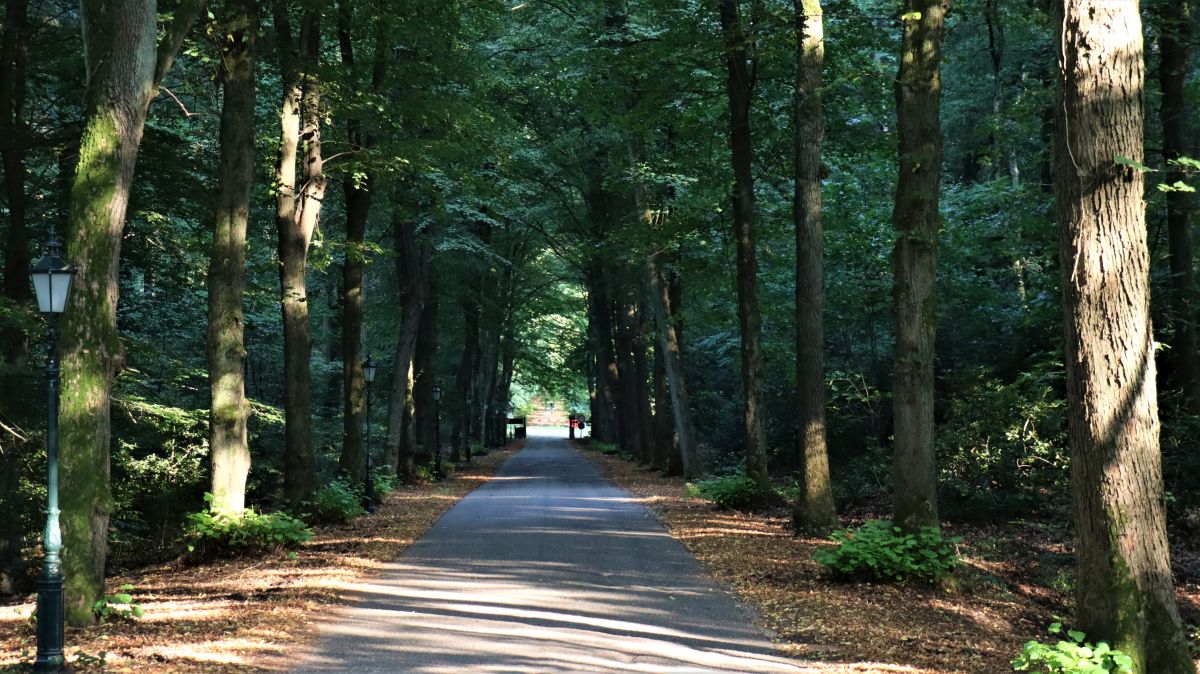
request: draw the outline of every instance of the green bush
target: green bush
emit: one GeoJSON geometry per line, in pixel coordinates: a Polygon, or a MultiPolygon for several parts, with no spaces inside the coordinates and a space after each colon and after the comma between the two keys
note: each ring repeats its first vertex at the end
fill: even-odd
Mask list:
{"type": "Polygon", "coordinates": [[[94,603],[93,612],[99,623],[121,620],[133,620],[144,616],[144,611],[140,604],[134,601],[130,593],[134,586],[126,584],[119,587],[120,593],[108,595],[94,603]]]}
{"type": "Polygon", "coordinates": [[[839,546],[818,551],[813,558],[837,575],[845,578],[860,577],[902,582],[913,579],[932,584],[939,582],[945,574],[957,567],[956,545],[961,538],[945,539],[937,527],[925,527],[917,535],[907,534],[887,520],[870,520],[856,530],[847,529],[836,531],[829,537],[839,546]]]}
{"type": "Polygon", "coordinates": [[[619,447],[615,444],[593,440],[589,442],[589,447],[606,455],[618,455],[620,451],[619,447]]]}
{"type": "Polygon", "coordinates": [[[346,480],[339,478],[328,483],[319,489],[307,504],[308,518],[312,523],[323,523],[332,522],[341,523],[366,513],[360,495],[349,484],[346,480]]]}
{"type": "MultiPolygon", "coordinates": [[[[1012,661],[1013,671],[1030,671],[1039,674],[1132,674],[1132,658],[1112,648],[1106,643],[1090,644],[1085,642],[1086,634],[1075,630],[1067,630],[1066,634],[1067,640],[1060,639],[1054,644],[1047,644],[1036,641],[1029,641],[1023,646],[1021,655],[1012,661]]],[[[1048,627],[1051,634],[1063,634],[1062,623],[1055,622],[1048,627]]]]}
{"type": "Polygon", "coordinates": [[[312,530],[301,520],[283,512],[258,513],[250,508],[239,515],[204,511],[187,515],[188,524],[185,535],[189,556],[197,562],[223,556],[250,555],[261,554],[296,548],[313,538],[312,530]]]}
{"type": "Polygon", "coordinates": [[[475,441],[470,443],[470,449],[472,457],[478,457],[485,456],[490,453],[490,449],[482,442],[475,441]]]}
{"type": "Polygon", "coordinates": [[[728,475],[715,477],[688,484],[686,488],[689,496],[706,499],[724,509],[738,509],[756,506],[777,495],[772,493],[764,496],[755,482],[745,474],[744,468],[728,475]]]}
{"type": "Polygon", "coordinates": [[[395,490],[398,482],[396,477],[390,470],[374,469],[373,482],[376,495],[383,496],[395,490]]]}

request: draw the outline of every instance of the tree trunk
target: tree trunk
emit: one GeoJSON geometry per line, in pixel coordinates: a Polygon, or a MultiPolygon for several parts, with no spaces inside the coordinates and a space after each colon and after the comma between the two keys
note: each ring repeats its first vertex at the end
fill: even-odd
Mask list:
{"type": "Polygon", "coordinates": [[[591,337],[596,358],[597,400],[598,413],[593,413],[593,437],[599,441],[609,443],[618,442],[620,438],[617,419],[617,393],[620,387],[620,375],[613,344],[613,323],[606,276],[602,262],[598,259],[593,262],[588,274],[589,308],[593,330],[591,337]]]}
{"type": "MultiPolygon", "coordinates": [[[[18,305],[24,304],[30,297],[28,273],[30,264],[26,220],[26,184],[25,149],[28,133],[23,114],[26,95],[26,68],[27,0],[6,0],[3,35],[0,45],[0,162],[3,168],[6,204],[8,209],[8,230],[5,243],[3,295],[18,305]]],[[[15,326],[0,325],[0,364],[18,370],[26,359],[28,346],[26,333],[15,326]]]]}
{"type": "Polygon", "coordinates": [[[119,259],[127,206],[148,105],[203,4],[198,0],[189,0],[178,9],[156,53],[156,3],[130,0],[82,0],[81,9],[87,74],[83,131],[71,192],[67,234],[68,258],[78,269],[62,324],[61,363],[60,441],[63,451],[60,463],[63,549],[67,620],[75,626],[93,622],[92,606],[103,594],[109,516],[112,506],[109,466],[111,382],[123,363],[116,323],[119,259]]]}
{"type": "Polygon", "coordinates": [[[432,278],[429,295],[420,322],[415,350],[417,430],[421,451],[415,459],[419,464],[427,464],[432,457],[438,435],[437,404],[434,398],[434,388],[437,384],[437,347],[439,312],[439,302],[432,278]]]}
{"type": "Polygon", "coordinates": [[[894,522],[911,533],[925,526],[938,526],[934,432],[934,362],[936,311],[935,285],[937,244],[939,225],[939,194],[943,147],[940,125],[940,52],[947,0],[905,0],[900,69],[895,84],[899,141],[899,176],[892,222],[899,235],[893,253],[894,279],[893,299],[896,336],[893,394],[894,408],[894,522]]]}
{"type": "MultiPolygon", "coordinates": [[[[1194,199],[1190,192],[1172,191],[1166,194],[1170,269],[1171,310],[1169,314],[1173,343],[1167,359],[1170,377],[1175,385],[1182,387],[1190,412],[1200,415],[1200,354],[1197,342],[1194,302],[1196,297],[1193,265],[1191,228],[1194,199]]],[[[1185,92],[1191,57],[1191,20],[1188,0],[1172,0],[1160,4],[1163,13],[1159,39],[1161,59],[1158,73],[1163,95],[1160,113],[1163,136],[1163,157],[1167,164],[1166,183],[1171,184],[1185,180],[1184,171],[1169,162],[1190,154],[1189,112],[1185,92]]]]}
{"type": "Polygon", "coordinates": [[[794,507],[793,520],[797,531],[825,534],[839,524],[832,494],[826,439],[823,296],[823,234],[821,180],[822,145],[824,132],[821,92],[824,49],[822,9],[819,0],[795,0],[797,37],[794,115],[795,130],[794,145],[794,212],[796,247],[796,423],[800,492],[794,507]]]}
{"type": "Polygon", "coordinates": [[[471,442],[474,411],[479,403],[479,395],[474,385],[474,375],[476,368],[479,349],[479,310],[478,297],[475,284],[471,282],[467,290],[467,296],[460,300],[460,307],[464,317],[463,346],[455,379],[456,403],[462,404],[462,413],[455,417],[452,433],[453,437],[452,459],[456,461],[471,457],[471,442]]]}
{"type": "Polygon", "coordinates": [[[416,475],[411,439],[405,437],[409,430],[406,421],[410,396],[410,372],[415,354],[417,337],[428,292],[427,274],[428,269],[421,243],[418,239],[415,222],[398,219],[394,225],[394,234],[396,258],[396,272],[400,283],[401,323],[393,361],[393,376],[387,426],[388,430],[383,465],[392,467],[400,479],[410,482],[416,475]]]}
{"type": "Polygon", "coordinates": [[[677,309],[671,302],[670,291],[654,256],[647,258],[647,271],[650,285],[651,303],[658,329],[658,349],[663,355],[663,364],[668,380],[675,437],[679,450],[679,472],[687,479],[699,478],[704,472],[699,456],[687,387],[683,371],[682,356],[673,315],[677,309]]]}
{"type": "Polygon", "coordinates": [[[773,491],[767,469],[768,456],[766,447],[763,391],[764,365],[761,337],[761,321],[758,294],[757,235],[754,221],[755,201],[753,178],[753,150],[750,122],[750,110],[754,86],[753,77],[748,59],[748,36],[739,17],[738,0],[720,0],[719,6],[727,69],[727,89],[730,113],[730,140],[734,178],[733,195],[734,236],[736,247],[736,280],[738,311],[741,340],[741,372],[744,394],[745,463],[747,475],[753,480],[764,499],[773,491]]]}
{"type": "Polygon", "coordinates": [[[1080,629],[1131,656],[1137,674],[1195,674],[1175,602],[1165,519],[1149,285],[1150,266],[1144,208],[1144,176],[1136,167],[1114,163],[1114,158],[1143,159],[1144,105],[1144,60],[1141,22],[1137,0],[1069,0],[1064,3],[1058,53],[1060,73],[1056,158],[1056,200],[1064,291],[1068,408],[1073,506],[1078,543],[1077,617],[1080,629]]]}
{"type": "MultiPolygon", "coordinates": [[[[366,384],[362,370],[363,352],[363,283],[367,249],[363,246],[377,178],[373,171],[367,170],[364,177],[354,171],[343,179],[346,216],[346,249],[343,267],[342,300],[343,418],[343,445],[338,467],[355,483],[363,481],[365,470],[363,436],[366,408],[366,384]]],[[[339,44],[343,65],[354,74],[356,63],[352,33],[355,17],[353,0],[338,0],[338,26],[339,44]]],[[[375,46],[369,83],[370,90],[377,91],[383,84],[389,56],[384,35],[386,23],[381,19],[376,21],[375,46]]],[[[347,121],[347,137],[351,151],[357,155],[367,151],[375,144],[362,130],[360,120],[352,117],[347,121]]]]}
{"type": "Polygon", "coordinates": [[[320,125],[320,84],[317,73],[320,49],[320,6],[309,6],[304,13],[298,43],[294,49],[284,2],[277,0],[275,14],[276,28],[280,37],[284,95],[280,113],[281,135],[278,166],[276,170],[278,247],[284,346],[284,409],[285,413],[284,496],[290,508],[296,511],[316,488],[315,458],[311,435],[311,379],[310,362],[312,347],[306,279],[308,250],[317,225],[326,185],[322,163],[320,125]],[[301,142],[303,146],[301,182],[297,190],[296,163],[301,142]]]}
{"type": "Polygon", "coordinates": [[[247,479],[251,464],[247,433],[249,406],[245,390],[245,361],[243,303],[247,227],[254,170],[255,82],[253,49],[258,29],[257,3],[253,0],[227,0],[220,9],[221,80],[224,88],[220,130],[219,171],[212,245],[208,275],[208,318],[207,347],[211,398],[210,431],[212,511],[237,514],[244,510],[247,479]]]}

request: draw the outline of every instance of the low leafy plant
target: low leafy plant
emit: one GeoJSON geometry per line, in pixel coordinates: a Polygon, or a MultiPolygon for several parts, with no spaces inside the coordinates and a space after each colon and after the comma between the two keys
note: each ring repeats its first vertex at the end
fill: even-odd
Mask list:
{"type": "Polygon", "coordinates": [[[490,453],[490,448],[483,443],[477,441],[470,444],[471,454],[474,457],[478,457],[485,456],[490,453]]]}
{"type": "Polygon", "coordinates": [[[301,520],[284,512],[260,513],[248,508],[240,514],[205,511],[189,514],[185,538],[189,555],[193,560],[202,561],[221,556],[248,555],[262,554],[297,548],[302,544],[312,539],[313,531],[301,520]]]}
{"type": "Polygon", "coordinates": [[[314,522],[334,522],[339,523],[346,522],[365,513],[360,496],[345,480],[340,478],[332,481],[323,486],[313,495],[312,499],[307,505],[310,520],[314,522]]]}
{"type": "MultiPolygon", "coordinates": [[[[1013,671],[1023,672],[1028,671],[1038,674],[1132,674],[1132,659],[1120,651],[1112,649],[1105,641],[1094,644],[1087,643],[1085,633],[1075,630],[1065,630],[1066,639],[1060,638],[1054,645],[1031,640],[1023,646],[1021,655],[1012,661],[1013,671]]],[[[1062,623],[1056,622],[1050,625],[1048,631],[1052,634],[1064,635],[1062,623]]]]}
{"type": "Polygon", "coordinates": [[[830,539],[839,545],[834,548],[820,550],[813,557],[837,576],[847,578],[864,577],[879,580],[904,582],[913,579],[934,585],[959,564],[956,547],[962,538],[945,539],[937,527],[926,527],[916,534],[907,534],[887,520],[869,520],[856,530],[845,529],[833,532],[830,539]]]}
{"type": "Polygon", "coordinates": [[[620,453],[620,449],[616,444],[593,440],[590,443],[590,447],[606,455],[616,455],[620,453]]]}
{"type": "Polygon", "coordinates": [[[395,490],[398,482],[396,476],[391,472],[375,469],[373,477],[374,488],[377,494],[381,496],[389,493],[395,490]]]}
{"type": "Polygon", "coordinates": [[[715,477],[688,484],[686,488],[689,496],[706,499],[724,509],[741,509],[759,505],[766,501],[778,496],[774,493],[763,495],[756,482],[746,475],[743,469],[728,475],[715,477]]]}
{"type": "Polygon", "coordinates": [[[130,593],[133,589],[132,585],[127,584],[120,586],[118,593],[106,596],[96,601],[93,606],[93,612],[98,622],[103,623],[122,620],[134,620],[140,618],[144,615],[144,611],[140,604],[134,601],[130,593]]]}

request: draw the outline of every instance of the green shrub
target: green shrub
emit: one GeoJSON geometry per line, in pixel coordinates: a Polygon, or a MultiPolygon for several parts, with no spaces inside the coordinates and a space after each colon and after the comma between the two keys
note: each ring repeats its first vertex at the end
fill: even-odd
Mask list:
{"type": "Polygon", "coordinates": [[[346,480],[340,478],[327,483],[316,492],[307,506],[310,521],[316,523],[334,522],[339,523],[346,522],[355,517],[365,514],[361,498],[357,491],[350,486],[346,480]]]}
{"type": "Polygon", "coordinates": [[[490,453],[490,449],[482,442],[475,441],[470,443],[470,449],[472,457],[479,457],[488,455],[490,453]]]}
{"type": "Polygon", "coordinates": [[[197,562],[223,556],[250,555],[261,554],[295,548],[312,539],[312,530],[301,520],[283,512],[258,513],[249,508],[239,515],[204,511],[187,515],[188,524],[185,535],[189,555],[197,562]]]}
{"type": "Polygon", "coordinates": [[[377,469],[374,470],[373,481],[375,491],[377,495],[382,496],[387,494],[395,490],[398,482],[396,477],[392,472],[385,470],[377,469]]]}
{"type": "Polygon", "coordinates": [[[738,509],[752,507],[778,496],[773,493],[764,495],[754,481],[746,475],[744,469],[740,469],[736,472],[728,475],[715,477],[688,484],[686,488],[688,495],[709,500],[722,509],[738,509]]]}
{"type": "Polygon", "coordinates": [[[932,584],[939,582],[945,574],[957,567],[956,545],[961,538],[945,539],[937,527],[925,527],[917,535],[907,534],[887,520],[870,520],[856,530],[847,529],[836,531],[829,537],[839,546],[818,551],[813,557],[836,575],[847,578],[860,577],[902,582],[913,579],[932,584]]]}
{"type": "Polygon", "coordinates": [[[119,594],[108,595],[93,604],[93,612],[99,623],[121,620],[133,620],[144,616],[144,611],[140,604],[135,602],[129,592],[133,590],[133,585],[121,585],[119,594]]]}
{"type": "MultiPolygon", "coordinates": [[[[1106,643],[1090,644],[1085,642],[1086,634],[1075,630],[1067,630],[1066,634],[1067,640],[1060,639],[1053,645],[1030,640],[1023,646],[1021,655],[1012,661],[1013,671],[1030,671],[1039,674],[1132,674],[1132,658],[1112,648],[1106,643]]],[[[1051,634],[1063,634],[1062,623],[1055,622],[1048,627],[1051,634]]]]}
{"type": "Polygon", "coordinates": [[[591,448],[606,455],[618,455],[620,451],[619,447],[615,444],[593,440],[588,444],[591,448]]]}

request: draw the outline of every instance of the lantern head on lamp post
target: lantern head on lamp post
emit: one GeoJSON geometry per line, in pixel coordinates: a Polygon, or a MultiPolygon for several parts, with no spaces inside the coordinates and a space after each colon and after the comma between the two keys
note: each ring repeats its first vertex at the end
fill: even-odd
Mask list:
{"type": "Polygon", "coordinates": [[[366,424],[365,445],[364,508],[370,513],[375,512],[375,494],[372,470],[373,470],[370,447],[371,410],[372,404],[372,384],[377,373],[378,365],[369,352],[362,364],[363,374],[366,385],[366,424]]]}
{"type": "Polygon", "coordinates": [[[44,249],[43,255],[32,267],[30,273],[41,312],[47,316],[49,324],[48,355],[46,374],[48,386],[47,469],[47,519],[43,539],[44,555],[42,573],[37,582],[38,598],[37,652],[34,667],[37,672],[56,672],[62,669],[64,662],[63,639],[64,609],[61,551],[62,544],[58,502],[58,440],[57,436],[59,395],[58,319],[65,310],[76,269],[65,261],[62,243],[52,234],[44,249]]]}

